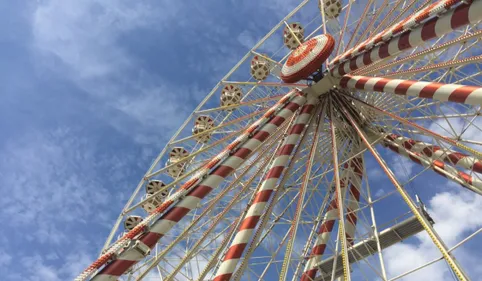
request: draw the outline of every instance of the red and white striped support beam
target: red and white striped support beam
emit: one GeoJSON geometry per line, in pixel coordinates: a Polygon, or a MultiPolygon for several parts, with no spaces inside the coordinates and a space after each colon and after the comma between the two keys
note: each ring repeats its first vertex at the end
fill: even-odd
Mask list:
{"type": "Polygon", "coordinates": [[[220,153],[214,157],[172,195],[137,226],[118,241],[103,255],[74,280],[78,281],[86,280],[90,275],[115,256],[138,235],[143,234],[136,240],[137,244],[120,253],[116,259],[105,266],[93,279],[97,281],[102,280],[115,280],[146,255],[146,250],[154,247],[160,238],[166,233],[190,211],[196,207],[200,201],[223,181],[227,177],[246,161],[251,153],[256,149],[292,115],[301,106],[307,101],[304,95],[297,91],[292,91],[283,97],[258,120],[249,127],[220,153]],[[158,220],[157,216],[166,212],[158,220]],[[150,223],[155,221],[155,223],[147,229],[150,223]],[[171,205],[170,211],[165,212],[171,205]]]}
{"type": "MultiPolygon", "coordinates": [[[[375,40],[380,42],[380,37],[376,37],[367,42],[363,43],[365,47],[359,49],[361,53],[357,54],[356,49],[345,55],[351,58],[346,61],[334,64],[330,71],[333,76],[340,77],[355,70],[381,60],[393,57],[404,51],[406,51],[421,45],[426,42],[435,38],[439,38],[444,35],[456,29],[472,24],[476,23],[482,19],[482,0],[473,0],[466,4],[463,4],[439,17],[435,17],[416,27],[390,39],[390,31],[383,37],[388,40],[373,48],[375,40]]],[[[403,30],[403,26],[409,23],[408,21],[400,27],[391,31],[392,33],[398,30],[403,30]]]]}
{"type": "Polygon", "coordinates": [[[388,147],[391,150],[407,158],[420,165],[431,168],[432,170],[446,178],[450,179],[468,189],[482,196],[482,181],[479,179],[471,176],[449,165],[445,165],[442,161],[434,159],[430,157],[425,157],[421,156],[421,154],[410,151],[412,150],[407,149],[393,141],[387,136],[384,140],[384,145],[388,147]]]}
{"type": "Polygon", "coordinates": [[[352,58],[365,51],[372,49],[376,44],[384,42],[397,35],[418,25],[429,17],[437,16],[445,12],[461,2],[464,2],[461,0],[442,0],[426,7],[416,13],[411,15],[374,36],[367,39],[365,41],[350,49],[333,60],[333,64],[338,64],[342,61],[352,58]]]}
{"type": "Polygon", "coordinates": [[[357,220],[357,214],[359,207],[361,184],[362,186],[363,168],[364,164],[362,156],[354,158],[345,164],[345,169],[347,169],[352,173],[350,177],[350,187],[348,191],[348,197],[345,223],[346,232],[346,236],[347,242],[349,247],[353,246],[355,236],[357,220]]]}
{"type": "MultiPolygon", "coordinates": [[[[309,257],[303,273],[301,277],[301,281],[310,281],[314,280],[318,270],[316,266],[321,260],[334,227],[335,222],[339,216],[337,201],[336,191],[328,207],[316,236],[315,243],[309,257]]],[[[345,165],[340,178],[340,184],[343,200],[346,193],[346,189],[349,184],[351,171],[350,170],[355,166],[351,159],[351,161],[345,165]]],[[[349,234],[348,232],[349,226],[347,226],[346,237],[354,238],[356,219],[350,217],[352,226],[349,234]]],[[[359,193],[354,194],[359,198],[359,193]]],[[[352,214],[347,214],[346,217],[348,217],[352,214]]],[[[355,206],[347,206],[350,208],[355,206]]]]}
{"type": "Polygon", "coordinates": [[[436,160],[442,160],[446,163],[455,165],[468,170],[482,174],[482,161],[474,157],[468,155],[435,145],[415,140],[395,134],[390,134],[385,137],[394,142],[408,150],[412,151],[412,152],[426,156],[436,160]]]}
{"type": "Polygon", "coordinates": [[[302,108],[300,112],[289,131],[288,135],[276,153],[276,156],[271,163],[270,168],[259,188],[251,204],[245,217],[241,223],[239,229],[234,238],[215,275],[214,281],[225,281],[230,280],[244,251],[251,239],[255,229],[262,215],[265,211],[267,204],[270,199],[279,180],[290,158],[295,151],[295,147],[307,125],[314,111],[315,106],[318,102],[318,97],[310,96],[307,102],[302,108]]]}
{"type": "Polygon", "coordinates": [[[355,76],[345,75],[340,79],[339,84],[341,88],[362,90],[364,91],[385,92],[399,95],[412,96],[423,98],[427,98],[442,101],[448,101],[472,105],[482,105],[482,88],[475,86],[469,86],[454,84],[448,84],[433,82],[423,82],[407,80],[382,78],[378,77],[355,76]]]}

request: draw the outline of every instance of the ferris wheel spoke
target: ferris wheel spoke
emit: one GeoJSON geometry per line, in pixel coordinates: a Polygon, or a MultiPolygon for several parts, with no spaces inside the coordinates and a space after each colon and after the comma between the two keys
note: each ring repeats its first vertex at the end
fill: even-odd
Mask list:
{"type": "MultiPolygon", "coordinates": [[[[334,66],[331,70],[332,75],[339,77],[380,60],[391,58],[404,51],[406,51],[421,45],[425,42],[432,39],[440,37],[454,30],[470,24],[474,24],[482,19],[482,1],[476,0],[470,3],[461,5],[456,8],[445,13],[438,17],[432,19],[425,23],[399,35],[390,39],[379,46],[374,48],[370,47],[377,41],[383,42],[383,36],[379,35],[369,44],[363,44],[355,50],[349,52],[346,56],[349,60],[344,62],[338,63],[339,60],[334,62],[334,66]],[[358,54],[356,50],[366,50],[365,53],[358,54]],[[446,24],[448,22],[452,23],[450,25],[446,24]]],[[[403,23],[390,30],[386,33],[389,35],[403,30],[403,23]]],[[[427,11],[426,15],[428,18],[429,14],[427,11]]]]}
{"type": "Polygon", "coordinates": [[[393,134],[391,134],[386,137],[392,141],[396,142],[398,145],[410,150],[415,153],[421,154],[427,157],[431,157],[438,160],[439,159],[443,161],[448,164],[457,166],[477,173],[482,174],[482,162],[478,159],[469,155],[454,151],[450,149],[440,147],[440,146],[414,140],[409,138],[393,134]]]}
{"type": "Polygon", "coordinates": [[[214,280],[229,280],[233,274],[239,260],[249,241],[262,213],[264,210],[275,188],[276,183],[284,169],[284,168],[293,152],[296,144],[301,136],[306,124],[311,120],[312,112],[318,100],[315,96],[308,96],[308,101],[301,109],[300,114],[296,119],[293,125],[290,129],[287,137],[277,153],[277,156],[272,163],[270,169],[263,182],[252,204],[248,208],[248,212],[247,216],[243,221],[241,225],[240,230],[236,235],[231,245],[215,275],[214,280]]]}
{"type": "Polygon", "coordinates": [[[393,173],[383,160],[380,155],[370,143],[367,138],[365,133],[361,130],[345,107],[341,104],[341,109],[344,115],[348,120],[369,150],[402,197],[403,199],[429,236],[434,244],[440,251],[447,263],[450,267],[458,280],[469,280],[467,276],[453,256],[448,250],[448,249],[435,230],[415,204],[411,198],[395,177],[393,173]]]}
{"type": "MultiPolygon", "coordinates": [[[[480,56],[475,56],[458,60],[453,60],[439,63],[435,64],[431,64],[428,66],[407,70],[397,71],[399,72],[394,72],[383,75],[383,77],[387,78],[392,77],[401,77],[405,75],[409,75],[427,72],[431,71],[436,70],[451,68],[462,66],[473,63],[478,63],[482,61],[482,55],[478,55],[480,56]]],[[[452,69],[455,70],[457,69],[452,69]]]]}
{"type": "Polygon", "coordinates": [[[373,68],[369,68],[370,66],[366,68],[361,68],[353,73],[357,75],[359,74],[368,75],[398,66],[410,61],[414,61],[420,58],[422,58],[434,53],[447,50],[447,49],[457,45],[462,44],[467,41],[476,40],[475,42],[478,42],[482,36],[482,30],[472,32],[471,33],[465,34],[457,38],[429,48],[423,50],[402,58],[400,58],[389,63],[380,65],[373,68]]]}
{"type": "MultiPolygon", "coordinates": [[[[368,0],[365,5],[365,7],[360,17],[354,30],[351,35],[349,40],[345,47],[345,49],[349,49],[351,44],[354,39],[356,34],[358,34],[359,30],[361,26],[364,21],[363,20],[367,18],[367,14],[369,10],[369,9],[372,5],[374,0],[368,0]]],[[[340,56],[339,55],[338,50],[336,53],[336,57],[340,56]]],[[[412,0],[414,1],[416,0],[412,0]]]]}
{"type": "MultiPolygon", "coordinates": [[[[311,174],[315,157],[315,153],[319,142],[319,138],[321,133],[320,130],[323,127],[319,125],[323,119],[324,111],[326,108],[325,106],[317,116],[316,127],[313,132],[315,133],[311,147],[309,152],[307,161],[305,174],[303,178],[303,182],[300,188],[297,205],[294,216],[289,231],[289,238],[287,246],[285,251],[283,263],[280,271],[279,278],[280,281],[285,281],[288,269],[290,265],[295,240],[304,205],[306,192],[311,174]]],[[[333,134],[333,141],[336,141],[336,138],[333,134]]]]}
{"type": "Polygon", "coordinates": [[[428,156],[424,157],[419,153],[416,153],[404,147],[393,141],[389,138],[385,138],[384,144],[393,151],[411,160],[416,163],[425,167],[429,167],[438,174],[443,176],[447,178],[477,194],[482,195],[482,181],[463,172],[458,170],[452,166],[446,165],[441,161],[428,156]]]}
{"type": "Polygon", "coordinates": [[[421,98],[433,99],[443,101],[449,101],[466,104],[475,105],[482,105],[482,88],[475,86],[469,86],[453,84],[448,84],[433,82],[425,82],[395,79],[359,76],[350,76],[346,75],[340,81],[340,86],[343,88],[355,89],[367,91],[383,92],[400,95],[413,96],[421,98]]]}
{"type": "Polygon", "coordinates": [[[460,143],[457,139],[452,139],[448,137],[443,136],[414,123],[404,119],[396,115],[374,106],[370,105],[365,102],[355,98],[351,97],[354,101],[373,109],[382,114],[390,117],[398,121],[403,124],[417,129],[420,131],[419,133],[425,134],[435,138],[436,139],[448,143],[468,152],[473,155],[475,155],[478,159],[482,159],[482,153],[465,145],[460,143]]]}

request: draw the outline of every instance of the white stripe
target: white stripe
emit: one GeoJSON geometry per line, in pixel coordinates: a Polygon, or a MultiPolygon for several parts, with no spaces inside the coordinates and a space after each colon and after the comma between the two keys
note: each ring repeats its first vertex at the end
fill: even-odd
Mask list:
{"type": "Polygon", "coordinates": [[[402,82],[403,82],[403,80],[395,79],[393,79],[386,84],[384,88],[384,91],[392,93],[395,93],[395,90],[398,85],[402,82]]]}
{"type": "Polygon", "coordinates": [[[413,84],[407,89],[407,96],[419,96],[423,88],[432,83],[426,82],[417,82],[413,84]]]}
{"type": "Polygon", "coordinates": [[[442,86],[436,90],[433,96],[433,99],[443,101],[448,101],[448,99],[451,93],[458,88],[462,87],[461,85],[451,84],[447,84],[442,86]]]}
{"type": "Polygon", "coordinates": [[[482,19],[482,1],[475,1],[470,5],[468,16],[470,23],[474,23],[482,19]]]}
{"type": "Polygon", "coordinates": [[[356,64],[357,68],[360,68],[364,66],[363,57],[363,55],[359,55],[356,59],[356,64]]]}
{"type": "Polygon", "coordinates": [[[276,158],[273,162],[271,166],[272,168],[275,167],[282,166],[284,167],[288,161],[290,157],[289,155],[283,155],[276,157],[276,158]]]}
{"type": "Polygon", "coordinates": [[[475,90],[466,98],[465,103],[465,104],[474,105],[482,105],[482,88],[478,88],[480,89],[475,90]]]}
{"type": "Polygon", "coordinates": [[[171,221],[172,220],[161,219],[154,223],[154,225],[152,225],[149,231],[152,232],[160,234],[164,234],[170,230],[177,222],[171,221]]]}
{"type": "Polygon", "coordinates": [[[244,148],[248,149],[252,151],[260,145],[261,145],[261,142],[259,140],[252,138],[250,139],[244,143],[241,147],[244,148]]]}
{"type": "Polygon", "coordinates": [[[412,47],[413,48],[419,45],[423,42],[421,34],[422,28],[420,27],[412,30],[409,35],[409,42],[412,47]]]}
{"type": "MultiPolygon", "coordinates": [[[[261,216],[261,215],[263,212],[266,205],[266,202],[260,202],[252,205],[251,206],[248,211],[246,215],[246,218],[254,216],[261,216]]],[[[258,193],[259,195],[259,192],[258,193]]]]}
{"type": "Polygon", "coordinates": [[[370,79],[366,82],[364,87],[366,91],[367,90],[372,91],[374,89],[374,85],[379,81],[382,79],[380,78],[372,78],[370,79]]]}
{"type": "Polygon", "coordinates": [[[191,209],[195,208],[197,206],[201,199],[195,196],[187,196],[175,205],[177,206],[175,207],[182,207],[186,208],[191,209]]]}
{"type": "Polygon", "coordinates": [[[452,31],[451,24],[452,17],[453,13],[453,11],[448,13],[442,17],[438,18],[435,25],[435,34],[439,37],[451,31],[452,31]]]}
{"type": "Polygon", "coordinates": [[[399,52],[399,48],[398,46],[400,38],[401,37],[398,37],[391,40],[390,40],[388,48],[388,52],[390,56],[399,52]]]}
{"type": "Polygon", "coordinates": [[[247,243],[249,242],[251,236],[254,229],[246,229],[239,231],[235,236],[235,237],[232,242],[230,247],[234,246],[235,245],[247,243]]]}
{"type": "Polygon", "coordinates": [[[262,184],[261,189],[265,190],[269,189],[273,189],[273,188],[279,179],[277,178],[272,178],[268,179],[265,179],[262,184]]]}
{"type": "Polygon", "coordinates": [[[236,168],[240,166],[245,160],[239,157],[233,155],[233,156],[228,157],[223,163],[222,161],[222,165],[231,167],[232,168],[236,168]]]}
{"type": "Polygon", "coordinates": [[[344,73],[349,73],[351,71],[350,68],[350,60],[346,62],[343,64],[343,69],[344,73]]]}
{"type": "Polygon", "coordinates": [[[294,124],[306,124],[308,122],[311,115],[311,113],[302,113],[304,114],[300,114],[296,119],[294,124]]]}
{"type": "Polygon", "coordinates": [[[219,276],[224,274],[233,273],[235,268],[237,264],[239,259],[231,259],[222,262],[216,274],[216,276],[219,276]]]}
{"type": "Polygon", "coordinates": [[[269,133],[270,135],[274,132],[279,128],[277,125],[270,123],[268,123],[262,127],[261,131],[263,131],[269,133]]]}
{"type": "Polygon", "coordinates": [[[298,134],[290,134],[290,135],[286,137],[284,144],[289,144],[293,145],[297,143],[300,137],[300,135],[298,134]]]}
{"type": "Polygon", "coordinates": [[[354,89],[357,82],[360,78],[360,76],[352,76],[351,79],[348,80],[347,84],[347,88],[349,88],[354,89]]]}
{"type": "Polygon", "coordinates": [[[376,47],[370,51],[370,56],[372,63],[376,62],[376,61],[380,60],[379,51],[380,51],[380,47],[378,46],[376,47]]]}
{"type": "Polygon", "coordinates": [[[201,181],[200,185],[206,185],[213,188],[217,187],[223,180],[224,182],[224,178],[220,176],[211,174],[213,175],[210,175],[205,179],[202,181],[201,181]]]}

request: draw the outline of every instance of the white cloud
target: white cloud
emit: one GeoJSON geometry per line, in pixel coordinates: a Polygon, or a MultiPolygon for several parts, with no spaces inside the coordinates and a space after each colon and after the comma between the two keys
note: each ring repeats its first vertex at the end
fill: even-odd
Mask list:
{"type": "MultiPolygon", "coordinates": [[[[141,27],[168,20],[171,13],[157,13],[159,5],[151,5],[142,3],[119,0],[97,1],[90,0],[72,1],[51,0],[40,2],[33,16],[33,34],[37,47],[56,56],[67,65],[81,78],[92,78],[112,74],[132,65],[129,55],[116,42],[123,33],[141,27]]],[[[174,5],[165,2],[163,7],[167,9],[175,9],[174,5]]],[[[170,10],[174,14],[175,10],[170,10]]]]}
{"type": "MultiPolygon", "coordinates": [[[[436,194],[428,203],[428,212],[436,222],[434,227],[442,239],[449,247],[453,246],[466,236],[482,226],[482,217],[475,215],[477,211],[482,209],[482,198],[465,191],[455,193],[453,192],[444,192],[436,194]]],[[[441,256],[440,253],[426,233],[416,235],[415,239],[416,243],[400,243],[393,246],[384,251],[384,256],[388,272],[391,277],[405,272],[441,256]]],[[[448,268],[442,261],[430,266],[425,269],[409,275],[399,280],[432,280],[436,281],[445,280],[453,280],[448,268]]],[[[478,258],[469,253],[468,249],[463,247],[456,250],[456,257],[461,258],[471,264],[478,258]]],[[[475,273],[476,265],[468,267],[466,262],[464,268],[470,275],[475,273]]]]}
{"type": "Polygon", "coordinates": [[[399,155],[395,155],[395,156],[391,158],[391,165],[389,166],[391,169],[395,174],[399,180],[403,183],[409,179],[412,175],[414,169],[417,164],[403,156],[399,155]]]}

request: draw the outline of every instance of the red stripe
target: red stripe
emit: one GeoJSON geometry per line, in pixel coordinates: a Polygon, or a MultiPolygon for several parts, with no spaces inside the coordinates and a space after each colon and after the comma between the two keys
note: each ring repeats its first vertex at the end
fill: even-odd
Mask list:
{"type": "Polygon", "coordinates": [[[214,281],[229,281],[231,279],[232,273],[227,273],[229,274],[225,274],[217,276],[212,280],[214,281]]]}
{"type": "Polygon", "coordinates": [[[358,89],[364,89],[365,84],[369,81],[370,78],[366,77],[360,77],[355,84],[355,88],[358,89]]]}
{"type": "Polygon", "coordinates": [[[352,184],[351,187],[350,191],[351,191],[352,196],[354,197],[356,201],[359,201],[360,197],[360,192],[356,186],[352,184]]]}
{"type": "Polygon", "coordinates": [[[316,275],[317,269],[314,269],[307,271],[305,273],[304,272],[300,280],[303,281],[313,281],[316,275]]]}
{"type": "Polygon", "coordinates": [[[284,145],[279,149],[278,154],[279,155],[291,155],[292,152],[295,146],[296,145],[291,144],[288,144],[284,145]]]}
{"type": "Polygon", "coordinates": [[[472,169],[474,171],[480,173],[482,173],[482,163],[479,161],[477,161],[473,164],[472,169]]]}
{"type": "Polygon", "coordinates": [[[260,218],[260,216],[251,216],[244,219],[240,226],[239,231],[249,229],[254,229],[256,226],[260,218]]]}
{"type": "Polygon", "coordinates": [[[349,61],[350,69],[353,71],[357,69],[356,61],[356,57],[354,58],[349,61]]]}
{"type": "Polygon", "coordinates": [[[316,246],[312,249],[312,253],[311,254],[316,256],[317,255],[322,255],[324,252],[326,248],[326,244],[320,244],[316,246]]]}
{"type": "Polygon", "coordinates": [[[232,155],[235,156],[236,156],[242,159],[246,159],[252,152],[250,149],[246,148],[240,148],[232,155]]]}
{"type": "Polygon", "coordinates": [[[341,78],[339,83],[340,85],[341,86],[339,87],[346,88],[349,81],[350,81],[351,77],[349,77],[345,76],[341,78]]]}
{"type": "Polygon", "coordinates": [[[436,83],[432,83],[427,85],[420,91],[420,92],[418,96],[421,98],[428,98],[432,99],[435,92],[439,89],[442,84],[436,83]]]}
{"type": "Polygon", "coordinates": [[[307,104],[303,106],[300,112],[300,114],[307,113],[311,113],[312,109],[313,111],[314,105],[310,104],[307,104]]]}
{"type": "Polygon", "coordinates": [[[326,222],[325,222],[321,225],[320,230],[317,232],[320,234],[328,232],[331,232],[334,226],[335,221],[334,220],[330,220],[326,222]]]}
{"type": "Polygon", "coordinates": [[[357,221],[357,215],[353,212],[352,211],[354,210],[350,210],[352,213],[347,214],[346,217],[346,218],[351,224],[356,225],[357,221]]]}
{"type": "Polygon", "coordinates": [[[216,175],[224,178],[226,177],[235,170],[232,167],[223,165],[219,165],[212,173],[212,175],[216,175]]]}
{"type": "Polygon", "coordinates": [[[383,78],[381,79],[375,83],[374,87],[373,87],[374,89],[372,90],[382,92],[384,91],[385,84],[386,85],[390,80],[383,78]]]}
{"type": "Polygon", "coordinates": [[[292,102],[291,102],[283,109],[291,110],[289,111],[295,112],[300,106],[299,104],[292,102]]]}
{"type": "Polygon", "coordinates": [[[399,153],[398,147],[395,146],[391,144],[387,144],[388,146],[388,148],[397,153],[399,153]]]}
{"type": "Polygon", "coordinates": [[[398,43],[398,48],[400,51],[411,48],[410,42],[409,40],[411,31],[406,31],[408,32],[404,32],[399,38],[398,43]]]}
{"type": "Polygon", "coordinates": [[[454,29],[469,24],[469,11],[470,5],[466,4],[462,4],[456,9],[451,18],[451,28],[454,29]]]}
{"type": "Polygon", "coordinates": [[[412,148],[412,144],[408,141],[404,141],[403,143],[403,147],[404,147],[409,150],[412,148]]]}
{"type": "Polygon", "coordinates": [[[257,132],[252,138],[253,139],[255,139],[261,142],[265,141],[265,140],[269,137],[270,133],[260,130],[262,131],[257,132]]]}
{"type": "Polygon", "coordinates": [[[227,252],[224,258],[224,261],[240,258],[247,244],[246,243],[242,243],[240,244],[234,245],[230,247],[230,248],[227,252]]]}
{"type": "MultiPolygon", "coordinates": [[[[445,166],[443,162],[436,160],[435,160],[431,163],[433,163],[433,165],[443,170],[444,170],[444,166],[445,166]]],[[[438,170],[436,170],[434,171],[441,175],[445,177],[446,177],[445,174],[438,170]]]]}
{"type": "Polygon", "coordinates": [[[472,184],[472,177],[465,173],[459,171],[458,173],[459,177],[461,177],[463,180],[464,181],[469,184],[472,184]]]}
{"type": "Polygon", "coordinates": [[[339,75],[343,75],[346,74],[344,70],[344,66],[346,63],[346,62],[344,63],[339,65],[338,67],[338,71],[339,75]]]}
{"type": "Polygon", "coordinates": [[[372,63],[371,56],[371,52],[365,52],[363,55],[363,61],[364,65],[370,65],[372,63]]]}
{"type": "Polygon", "coordinates": [[[435,27],[438,20],[438,18],[434,18],[424,23],[426,24],[423,24],[421,32],[421,37],[423,41],[426,41],[437,37],[435,30],[435,27]]]}
{"type": "Polygon", "coordinates": [[[198,186],[190,192],[189,191],[188,195],[197,197],[201,199],[202,199],[208,194],[212,191],[212,187],[205,185],[200,185],[198,186]]]}
{"type": "Polygon", "coordinates": [[[133,265],[138,261],[123,260],[119,259],[115,260],[103,268],[99,273],[99,274],[103,274],[116,276],[120,276],[124,273],[133,265]]]}
{"type": "Polygon", "coordinates": [[[144,236],[139,239],[150,248],[152,249],[159,240],[163,235],[155,232],[149,232],[144,235],[144,236]]]}
{"type": "Polygon", "coordinates": [[[421,160],[410,154],[409,157],[412,161],[418,164],[421,164],[421,160]]]}
{"type": "Polygon", "coordinates": [[[448,154],[446,158],[452,163],[456,165],[460,159],[464,158],[465,156],[464,154],[457,152],[452,153],[448,154]]]}
{"type": "Polygon", "coordinates": [[[413,82],[411,81],[403,81],[399,83],[395,89],[395,94],[402,95],[406,95],[408,88],[413,85],[413,82]]]}
{"type": "Polygon", "coordinates": [[[381,45],[379,51],[379,57],[381,58],[385,58],[389,56],[389,52],[388,50],[389,44],[387,43],[385,43],[381,45]]]}
{"type": "Polygon", "coordinates": [[[284,169],[284,166],[276,166],[271,168],[265,178],[266,179],[275,178],[279,178],[281,174],[284,169]]]}
{"type": "Polygon", "coordinates": [[[280,126],[285,120],[285,118],[280,116],[277,116],[273,118],[269,123],[274,124],[272,125],[280,126]]]}
{"type": "Polygon", "coordinates": [[[429,157],[431,157],[433,154],[432,148],[428,146],[426,147],[422,150],[422,152],[423,154],[429,157]]]}
{"type": "Polygon", "coordinates": [[[176,206],[172,208],[161,217],[161,219],[173,221],[175,222],[179,222],[191,209],[190,209],[183,207],[176,207],[176,206]]]}
{"type": "Polygon", "coordinates": [[[471,86],[463,86],[454,90],[449,96],[448,100],[453,102],[464,103],[468,96],[474,91],[481,88],[477,87],[471,86]]]}
{"type": "Polygon", "coordinates": [[[253,202],[256,203],[263,202],[267,202],[271,196],[273,190],[269,189],[270,190],[264,190],[257,193],[255,198],[253,202]]]}
{"type": "Polygon", "coordinates": [[[290,130],[289,129],[288,135],[297,134],[301,134],[303,131],[306,125],[307,124],[295,124],[295,126],[294,124],[290,130]]]}

